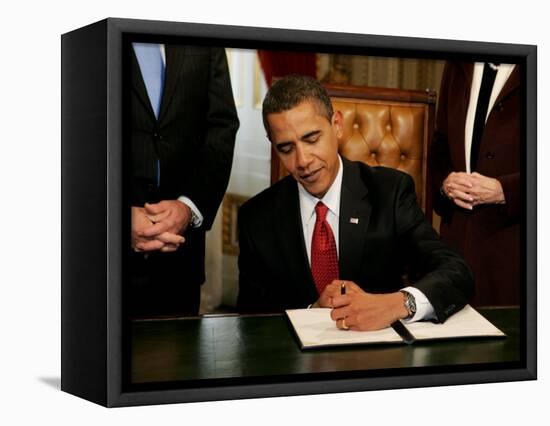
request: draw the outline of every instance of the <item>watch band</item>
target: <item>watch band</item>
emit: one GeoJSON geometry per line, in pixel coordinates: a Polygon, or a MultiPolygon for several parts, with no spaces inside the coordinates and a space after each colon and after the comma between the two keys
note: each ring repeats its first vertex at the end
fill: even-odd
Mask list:
{"type": "Polygon", "coordinates": [[[411,319],[415,315],[417,310],[416,306],[416,302],[414,296],[409,292],[404,290],[400,290],[401,294],[402,292],[404,296],[404,305],[408,312],[408,316],[403,319],[411,319]]]}
{"type": "Polygon", "coordinates": [[[194,211],[192,208],[189,208],[191,215],[190,222],[192,226],[193,227],[197,227],[197,222],[199,221],[199,217],[198,216],[194,211]]]}

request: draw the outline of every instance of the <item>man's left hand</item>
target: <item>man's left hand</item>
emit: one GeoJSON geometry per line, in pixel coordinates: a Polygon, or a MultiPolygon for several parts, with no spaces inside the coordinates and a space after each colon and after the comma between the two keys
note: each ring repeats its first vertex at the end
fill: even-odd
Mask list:
{"type": "Polygon", "coordinates": [[[333,309],[331,313],[331,318],[337,322],[337,327],[343,329],[347,327],[352,330],[361,331],[368,331],[377,330],[389,327],[394,321],[404,318],[409,314],[404,305],[404,297],[402,293],[398,292],[386,294],[375,294],[367,293],[362,290],[349,292],[347,290],[348,284],[346,284],[346,295],[337,295],[332,298],[333,309]]]}
{"type": "Polygon", "coordinates": [[[166,232],[182,235],[184,234],[191,220],[191,212],[189,207],[184,203],[178,200],[164,200],[154,204],[146,203],[144,207],[148,217],[154,224],[141,232],[141,236],[150,238],[158,236],[166,232]]]}
{"type": "Polygon", "coordinates": [[[505,197],[501,183],[497,179],[485,176],[475,172],[469,176],[472,186],[470,190],[470,194],[474,199],[473,205],[492,204],[501,204],[505,203],[505,197]]]}

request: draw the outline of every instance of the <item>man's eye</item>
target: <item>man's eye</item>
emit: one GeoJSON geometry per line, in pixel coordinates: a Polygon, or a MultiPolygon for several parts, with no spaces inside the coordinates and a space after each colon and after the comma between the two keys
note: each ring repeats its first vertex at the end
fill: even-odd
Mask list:
{"type": "Polygon", "coordinates": [[[284,145],[279,145],[277,148],[280,153],[285,153],[283,154],[289,153],[291,152],[293,148],[291,144],[287,145],[286,144],[284,145]]]}
{"type": "Polygon", "coordinates": [[[305,142],[308,143],[315,143],[320,139],[321,135],[319,134],[314,134],[304,139],[305,142]]]}

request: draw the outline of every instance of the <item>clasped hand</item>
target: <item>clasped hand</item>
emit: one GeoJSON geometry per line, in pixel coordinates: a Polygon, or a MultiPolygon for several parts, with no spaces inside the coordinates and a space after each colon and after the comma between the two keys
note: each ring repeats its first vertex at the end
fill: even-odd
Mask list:
{"type": "Polygon", "coordinates": [[[137,252],[150,252],[155,251],[168,252],[172,252],[178,249],[179,245],[183,243],[185,239],[182,235],[187,229],[191,216],[189,208],[186,204],[177,200],[165,200],[155,204],[150,204],[146,203],[144,207],[132,207],[132,248],[137,252]]]}
{"type": "Polygon", "coordinates": [[[485,176],[478,173],[451,172],[443,182],[442,189],[447,197],[453,201],[458,206],[465,209],[472,210],[474,206],[485,204],[500,204],[505,203],[505,197],[501,183],[496,179],[485,176]]]}
{"type": "Polygon", "coordinates": [[[331,315],[332,320],[336,321],[337,327],[341,329],[348,329],[359,331],[369,331],[381,329],[388,327],[395,321],[407,316],[408,312],[404,305],[404,298],[403,294],[399,292],[384,294],[374,294],[368,293],[361,289],[358,285],[351,281],[335,280],[325,288],[318,301],[316,306],[327,308],[332,308],[331,315]],[[341,294],[341,283],[345,283],[345,295],[341,294]]]}

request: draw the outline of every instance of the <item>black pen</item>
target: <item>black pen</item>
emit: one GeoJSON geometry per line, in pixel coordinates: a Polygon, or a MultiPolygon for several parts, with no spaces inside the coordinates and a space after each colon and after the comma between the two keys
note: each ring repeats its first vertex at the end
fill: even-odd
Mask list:
{"type": "Polygon", "coordinates": [[[345,282],[342,281],[341,284],[340,293],[341,295],[345,295],[346,293],[346,287],[345,282]]]}

